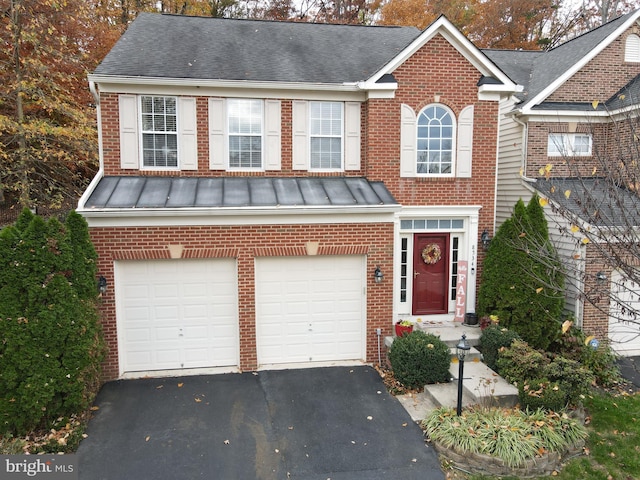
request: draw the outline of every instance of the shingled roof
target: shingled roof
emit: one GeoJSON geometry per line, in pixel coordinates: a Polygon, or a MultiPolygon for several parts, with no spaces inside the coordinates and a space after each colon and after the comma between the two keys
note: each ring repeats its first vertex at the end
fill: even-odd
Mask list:
{"type": "MultiPolygon", "coordinates": [[[[601,26],[572,39],[548,51],[511,51],[486,49],[482,52],[516,82],[524,87],[523,93],[518,94],[524,105],[542,92],[568,72],[574,68],[586,57],[597,50],[605,40],[633,16],[638,16],[638,10],[619,17],[601,26]]],[[[590,101],[589,103],[562,106],[570,110],[579,110],[592,108],[590,101]]],[[[559,105],[553,105],[548,108],[555,108],[559,105]]]]}
{"type": "Polygon", "coordinates": [[[565,178],[559,177],[548,179],[539,179],[529,182],[531,186],[537,190],[544,196],[553,200],[564,210],[592,225],[599,227],[617,227],[640,226],[640,198],[635,191],[630,190],[624,186],[617,185],[605,178],[583,178],[571,177],[565,178]],[[564,195],[568,191],[572,194],[564,195]]]}
{"type": "Polygon", "coordinates": [[[366,80],[383,67],[420,35],[420,31],[414,27],[338,25],[197,17],[160,14],[141,13],[95,70],[94,75],[162,78],[342,84],[366,80]]]}

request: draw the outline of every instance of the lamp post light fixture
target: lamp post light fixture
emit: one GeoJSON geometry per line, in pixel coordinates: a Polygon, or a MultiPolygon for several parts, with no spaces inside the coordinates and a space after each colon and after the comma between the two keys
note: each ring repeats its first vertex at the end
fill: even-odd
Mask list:
{"type": "Polygon", "coordinates": [[[384,275],[381,270],[380,267],[381,266],[376,266],[375,270],[374,271],[374,279],[375,283],[381,283],[384,277],[384,275]]]}
{"type": "Polygon", "coordinates": [[[482,232],[481,236],[481,240],[482,244],[484,250],[487,250],[490,244],[491,240],[491,238],[487,229],[486,229],[482,232]]]}
{"type": "Polygon", "coordinates": [[[107,281],[105,277],[104,276],[100,276],[98,280],[98,289],[100,296],[104,295],[106,293],[107,289],[107,281]]]}
{"type": "Polygon", "coordinates": [[[600,271],[598,272],[597,272],[595,277],[596,279],[597,284],[602,285],[607,280],[607,276],[604,272],[600,271]]]}
{"type": "Polygon", "coordinates": [[[466,334],[463,333],[460,340],[456,346],[456,354],[459,361],[458,384],[457,411],[457,415],[460,416],[462,409],[463,385],[464,362],[467,354],[471,347],[469,343],[466,338],[466,334]]]}

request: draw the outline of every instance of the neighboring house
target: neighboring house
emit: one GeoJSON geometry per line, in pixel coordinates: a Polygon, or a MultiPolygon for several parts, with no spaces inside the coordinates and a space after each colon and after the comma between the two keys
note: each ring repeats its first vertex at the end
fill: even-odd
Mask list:
{"type": "MultiPolygon", "coordinates": [[[[519,198],[528,201],[534,191],[550,201],[546,210],[552,235],[569,270],[576,272],[568,282],[567,309],[585,331],[603,340],[610,339],[613,347],[623,354],[640,354],[640,330],[632,314],[622,323],[623,316],[611,314],[607,293],[594,295],[595,289],[612,289],[613,296],[621,296],[621,300],[634,303],[636,310],[640,308],[637,285],[624,281],[620,273],[606,264],[599,255],[597,245],[581,243],[579,232],[573,238],[566,233],[576,229],[574,225],[601,231],[629,225],[629,218],[640,213],[638,195],[623,179],[615,185],[600,178],[603,158],[616,161],[618,154],[637,139],[618,122],[634,115],[640,104],[640,10],[611,21],[547,52],[515,51],[484,51],[509,77],[524,87],[523,91],[501,102],[499,165],[497,190],[496,227],[510,216],[514,205],[519,198]],[[584,300],[584,293],[601,300],[596,306],[584,300]],[[581,172],[566,167],[565,158],[582,168],[581,172]],[[572,214],[572,221],[559,214],[556,206],[572,214]],[[623,200],[618,204],[613,198],[623,200]]],[[[612,302],[611,309],[620,309],[612,302]]]]}
{"type": "Polygon", "coordinates": [[[476,285],[483,252],[479,239],[482,232],[494,230],[499,104],[514,94],[518,86],[442,16],[424,31],[406,27],[375,27],[203,18],[141,13],[88,80],[98,104],[101,169],[79,203],[78,211],[86,218],[99,256],[98,270],[108,283],[102,301],[104,330],[110,350],[105,366],[105,378],[146,375],[152,372],[209,368],[231,371],[289,366],[378,361],[384,335],[391,335],[393,323],[402,318],[425,322],[463,319],[465,312],[474,312],[476,285]]]}

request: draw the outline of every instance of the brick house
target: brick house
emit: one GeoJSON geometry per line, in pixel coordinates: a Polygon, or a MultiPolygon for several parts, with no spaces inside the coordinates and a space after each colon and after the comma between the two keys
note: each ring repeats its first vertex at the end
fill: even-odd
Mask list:
{"type": "Polygon", "coordinates": [[[81,199],[78,210],[87,220],[99,257],[99,273],[108,283],[102,301],[104,330],[110,349],[105,365],[106,379],[194,369],[220,371],[378,361],[383,336],[392,335],[394,321],[404,319],[421,322],[463,320],[465,312],[474,312],[476,286],[484,250],[478,248],[481,231],[494,231],[499,106],[516,92],[517,85],[442,16],[424,31],[406,27],[373,27],[204,18],[141,13],[88,80],[98,106],[101,169],[81,199]]]}
{"type": "MultiPolygon", "coordinates": [[[[528,201],[534,191],[549,201],[546,211],[552,236],[569,273],[566,308],[584,330],[602,341],[610,341],[612,347],[622,354],[640,354],[640,332],[636,318],[631,311],[619,308],[621,304],[633,305],[637,312],[640,308],[640,288],[601,256],[597,243],[582,243],[584,236],[578,231],[571,235],[577,226],[604,236],[628,225],[629,216],[638,215],[639,197],[623,178],[615,185],[602,176],[603,166],[620,155],[630,160],[636,158],[630,152],[635,149],[633,134],[623,129],[634,123],[640,102],[640,10],[618,18],[546,52],[488,50],[483,52],[524,89],[511,98],[501,100],[499,163],[496,205],[496,226],[510,216],[514,205],[519,198],[528,201]],[[585,294],[599,301],[592,303],[585,301],[585,294]],[[571,215],[559,215],[557,206],[571,215]]],[[[630,249],[627,254],[636,256],[630,249]]]]}

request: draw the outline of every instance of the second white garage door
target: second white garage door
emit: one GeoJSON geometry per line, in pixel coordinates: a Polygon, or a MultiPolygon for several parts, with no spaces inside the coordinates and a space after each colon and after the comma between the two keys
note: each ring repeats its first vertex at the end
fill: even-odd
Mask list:
{"type": "Polygon", "coordinates": [[[238,366],[237,275],[236,261],[232,259],[185,259],[176,260],[121,261],[115,263],[120,373],[163,370],[231,366],[238,366]]]}
{"type": "Polygon", "coordinates": [[[256,292],[257,348],[258,361],[259,365],[288,363],[363,360],[365,356],[365,317],[366,305],[365,256],[306,256],[302,257],[268,257],[256,259],[256,292]]]}

